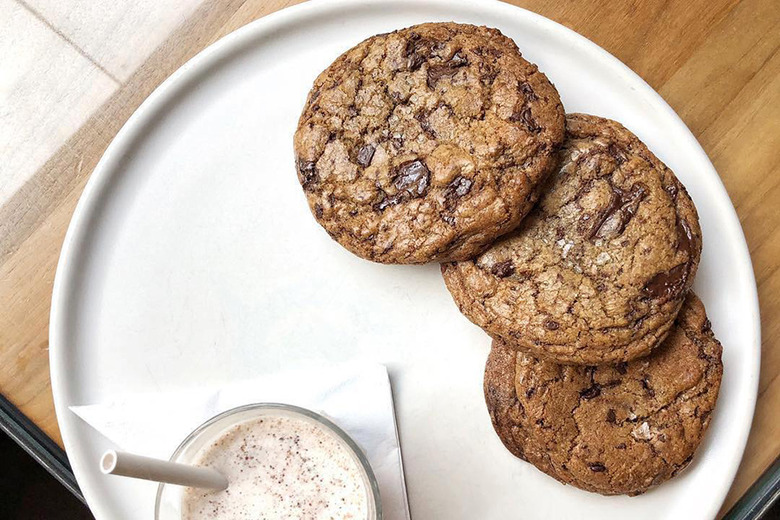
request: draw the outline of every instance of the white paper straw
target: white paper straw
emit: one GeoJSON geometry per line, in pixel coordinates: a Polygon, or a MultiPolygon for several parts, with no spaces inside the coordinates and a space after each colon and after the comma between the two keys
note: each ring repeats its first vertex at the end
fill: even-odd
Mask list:
{"type": "Polygon", "coordinates": [[[103,473],[185,486],[222,490],[228,488],[228,479],[212,468],[198,467],[111,450],[107,450],[100,460],[100,468],[103,473]]]}

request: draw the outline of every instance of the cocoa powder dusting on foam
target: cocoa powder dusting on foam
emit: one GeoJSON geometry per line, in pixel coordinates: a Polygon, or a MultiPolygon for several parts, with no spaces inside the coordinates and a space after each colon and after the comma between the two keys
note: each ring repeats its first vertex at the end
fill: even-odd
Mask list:
{"type": "Polygon", "coordinates": [[[278,415],[271,415],[235,425],[214,441],[201,449],[193,461],[195,465],[212,467],[226,476],[230,484],[227,490],[217,492],[186,487],[182,500],[182,518],[186,520],[214,520],[240,518],[286,519],[291,518],[324,519],[363,519],[367,517],[367,492],[359,466],[341,440],[319,424],[300,418],[278,415]]]}

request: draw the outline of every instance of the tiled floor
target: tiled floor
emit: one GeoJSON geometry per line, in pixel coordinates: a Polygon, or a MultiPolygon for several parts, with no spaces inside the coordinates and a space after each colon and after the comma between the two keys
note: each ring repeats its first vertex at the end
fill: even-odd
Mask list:
{"type": "Polygon", "coordinates": [[[29,11],[45,21],[73,45],[79,49],[116,81],[124,82],[160,43],[199,6],[201,0],[124,0],[120,1],[100,0],[17,0],[27,6],[29,11]]]}
{"type": "Polygon", "coordinates": [[[162,41],[200,5],[203,0],[0,0],[0,158],[0,207],[25,184],[46,161],[136,69],[162,41]]]}
{"type": "Polygon", "coordinates": [[[37,170],[114,90],[119,85],[43,22],[31,14],[26,8],[12,0],[0,0],[0,87],[0,158],[0,205],[25,183],[37,170]]]}

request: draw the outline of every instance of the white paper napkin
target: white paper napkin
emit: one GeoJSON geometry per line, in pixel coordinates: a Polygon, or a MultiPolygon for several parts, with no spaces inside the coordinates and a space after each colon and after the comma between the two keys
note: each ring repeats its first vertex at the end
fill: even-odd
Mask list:
{"type": "Polygon", "coordinates": [[[384,516],[390,520],[410,518],[403,474],[401,452],[397,432],[391,389],[386,368],[379,364],[352,363],[332,368],[281,373],[213,388],[197,388],[165,393],[134,395],[92,405],[69,407],[72,411],[126,452],[167,459],[190,432],[211,417],[237,406],[261,402],[276,402],[301,406],[325,415],[347,432],[365,452],[378,480],[384,516]]]}

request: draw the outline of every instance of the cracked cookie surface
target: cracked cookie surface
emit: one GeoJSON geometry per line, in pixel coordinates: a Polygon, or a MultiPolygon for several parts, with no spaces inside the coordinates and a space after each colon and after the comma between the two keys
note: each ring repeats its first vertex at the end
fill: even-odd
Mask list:
{"type": "Polygon", "coordinates": [[[690,292],[672,330],[663,344],[648,357],[612,366],[590,367],[558,364],[541,360],[509,348],[499,340],[495,340],[487,362],[484,383],[486,403],[495,429],[503,443],[512,453],[560,481],[590,491],[606,494],[638,494],[674,476],[689,464],[710,421],[710,415],[716,403],[722,375],[721,346],[712,333],[703,304],[690,292]]]}
{"type": "Polygon", "coordinates": [[[314,217],[336,241],[358,256],[381,263],[420,263],[468,259],[482,251],[497,237],[514,229],[536,201],[540,184],[555,167],[557,149],[564,139],[564,112],[557,91],[536,66],[523,59],[514,42],[495,29],[451,23],[429,23],[371,37],[343,54],[317,78],[305,104],[294,139],[298,177],[314,217]]]}
{"type": "Polygon", "coordinates": [[[562,148],[560,170],[549,178],[539,203],[515,231],[503,237],[472,261],[442,264],[443,277],[458,307],[468,318],[493,336],[520,350],[563,363],[592,364],[626,361],[646,355],[661,342],[668,332],[693,281],[701,254],[701,232],[695,207],[682,184],[632,133],[614,121],[582,114],[567,115],[567,139],[562,148]]]}

